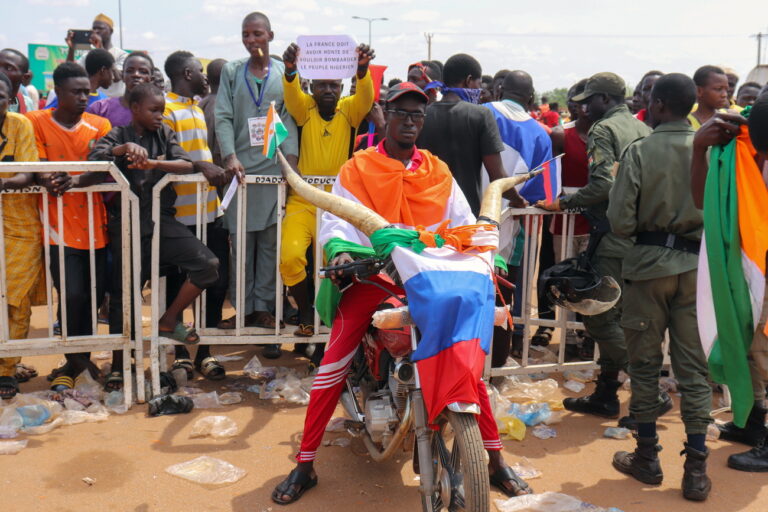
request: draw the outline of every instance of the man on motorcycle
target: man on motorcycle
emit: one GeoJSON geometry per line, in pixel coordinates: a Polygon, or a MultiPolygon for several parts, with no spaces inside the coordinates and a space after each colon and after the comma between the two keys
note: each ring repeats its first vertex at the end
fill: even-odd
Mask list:
{"type": "MultiPolygon", "coordinates": [[[[397,227],[413,228],[418,225],[433,229],[449,218],[451,227],[475,224],[476,220],[463,194],[454,180],[446,164],[430,153],[416,148],[415,143],[423,125],[428,98],[420,88],[408,82],[399,84],[388,92],[385,112],[387,120],[386,139],[377,146],[357,153],[342,167],[333,189],[334,194],[364,205],[397,227]]],[[[318,484],[313,463],[324,432],[342,392],[349,367],[377,307],[388,294],[382,289],[371,284],[355,283],[345,289],[338,305],[328,345],[312,387],[300,450],[296,457],[297,467],[273,490],[272,499],[279,504],[289,504],[299,499],[304,492],[318,484]]],[[[502,445],[484,383],[480,380],[478,386],[480,410],[478,421],[484,448],[488,451],[490,483],[509,496],[531,493],[530,487],[504,462],[501,452],[502,445]]],[[[319,237],[332,266],[353,261],[350,246],[372,246],[367,237],[348,222],[327,212],[324,216],[319,237]]],[[[396,294],[403,291],[384,276],[379,275],[368,279],[396,294]]]]}

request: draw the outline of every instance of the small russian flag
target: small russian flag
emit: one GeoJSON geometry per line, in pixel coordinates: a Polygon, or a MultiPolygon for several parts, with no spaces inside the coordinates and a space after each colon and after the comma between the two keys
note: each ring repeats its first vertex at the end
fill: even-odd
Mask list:
{"type": "Polygon", "coordinates": [[[529,172],[532,172],[543,169],[541,175],[534,178],[525,183],[520,190],[520,194],[530,202],[537,201],[542,199],[549,203],[553,202],[562,192],[562,171],[561,160],[563,155],[562,154],[545,162],[529,172]]]}

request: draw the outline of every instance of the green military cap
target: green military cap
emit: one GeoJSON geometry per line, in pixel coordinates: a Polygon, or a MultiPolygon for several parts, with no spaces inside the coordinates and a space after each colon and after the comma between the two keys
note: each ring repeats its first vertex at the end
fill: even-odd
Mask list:
{"type": "Polygon", "coordinates": [[[587,82],[584,90],[581,94],[574,96],[571,100],[577,102],[583,102],[595,94],[604,94],[612,96],[617,96],[624,97],[626,89],[624,80],[616,74],[609,72],[601,72],[590,77],[587,82]]]}

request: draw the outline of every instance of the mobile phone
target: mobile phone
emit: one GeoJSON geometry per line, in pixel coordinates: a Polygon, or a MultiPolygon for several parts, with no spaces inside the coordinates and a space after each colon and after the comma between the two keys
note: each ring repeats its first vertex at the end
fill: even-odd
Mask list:
{"type": "Polygon", "coordinates": [[[77,49],[90,49],[91,45],[90,41],[92,33],[92,30],[85,30],[71,29],[73,35],[72,39],[74,48],[77,49]]]}

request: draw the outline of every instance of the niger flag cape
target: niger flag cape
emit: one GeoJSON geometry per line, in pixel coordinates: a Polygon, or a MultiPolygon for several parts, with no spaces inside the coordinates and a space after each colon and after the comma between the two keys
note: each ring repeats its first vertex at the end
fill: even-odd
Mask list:
{"type": "Polygon", "coordinates": [[[699,261],[697,295],[697,311],[700,335],[713,380],[728,386],[731,394],[734,420],[737,426],[743,427],[754,403],[751,379],[747,359],[756,325],[759,319],[765,290],[766,254],[768,247],[768,218],[765,214],[765,206],[768,202],[768,191],[754,159],[755,151],[750,141],[748,130],[745,125],[738,136],[727,145],[712,148],[704,198],[704,232],[699,261]]]}

